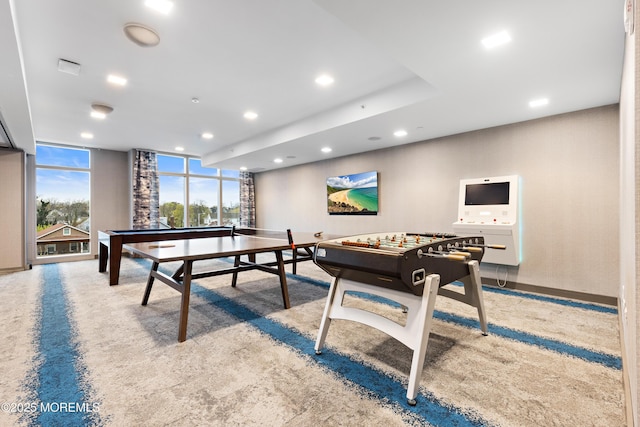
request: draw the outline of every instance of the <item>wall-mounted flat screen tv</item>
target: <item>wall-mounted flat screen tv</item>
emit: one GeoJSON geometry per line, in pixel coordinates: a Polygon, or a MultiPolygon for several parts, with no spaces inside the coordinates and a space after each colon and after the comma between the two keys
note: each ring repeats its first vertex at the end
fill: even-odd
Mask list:
{"type": "Polygon", "coordinates": [[[467,184],[465,191],[465,205],[469,206],[474,205],[509,205],[510,182],[506,182],[500,182],[476,184],[467,184]]]}
{"type": "Polygon", "coordinates": [[[377,171],[371,171],[362,173],[331,177],[327,178],[327,195],[328,213],[332,215],[376,215],[378,211],[378,180],[377,171]]]}

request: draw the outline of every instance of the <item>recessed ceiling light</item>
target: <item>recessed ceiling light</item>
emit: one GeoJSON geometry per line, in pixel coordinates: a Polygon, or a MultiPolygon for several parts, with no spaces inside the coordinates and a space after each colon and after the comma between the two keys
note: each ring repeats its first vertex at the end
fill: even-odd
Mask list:
{"type": "Polygon", "coordinates": [[[193,97],[191,100],[193,104],[194,103],[196,104],[200,102],[198,98],[197,97],[193,97]]]}
{"type": "Polygon", "coordinates": [[[155,46],[159,44],[160,38],[156,31],[144,25],[136,23],[127,23],[124,27],[124,31],[126,36],[133,42],[142,47],[151,47],[155,46]]]}
{"type": "Polygon", "coordinates": [[[334,79],[332,76],[325,74],[319,76],[315,79],[315,83],[321,86],[328,86],[334,83],[334,79]]]}
{"type": "Polygon", "coordinates": [[[324,147],[320,150],[324,153],[328,153],[332,151],[333,150],[329,147],[324,147]]]}
{"type": "Polygon", "coordinates": [[[282,163],[283,161],[284,160],[280,158],[276,158],[272,161],[274,161],[274,163],[282,163]]]}
{"type": "Polygon", "coordinates": [[[211,139],[215,136],[211,133],[207,132],[203,133],[202,133],[201,137],[204,139],[211,139]]]}
{"type": "Polygon", "coordinates": [[[540,107],[548,104],[549,102],[548,98],[539,98],[541,99],[536,99],[529,102],[529,106],[532,108],[540,107]]]}
{"type": "Polygon", "coordinates": [[[93,139],[94,135],[92,133],[88,132],[83,132],[80,134],[83,139],[93,139]]]}
{"type": "Polygon", "coordinates": [[[242,166],[238,169],[241,171],[246,171],[247,169],[247,167],[243,166],[242,166]]]}
{"type": "Polygon", "coordinates": [[[253,120],[257,118],[258,116],[258,114],[252,111],[248,111],[244,113],[244,117],[249,120],[253,120]]]}
{"type": "Polygon", "coordinates": [[[166,15],[170,12],[174,5],[172,1],[166,0],[146,0],[144,4],[148,7],[166,15]]]}
{"type": "Polygon", "coordinates": [[[184,147],[180,146],[176,146],[175,149],[175,151],[183,152],[184,151],[184,147]]]}
{"type": "Polygon", "coordinates": [[[481,41],[485,48],[490,49],[509,42],[511,38],[507,31],[502,31],[493,35],[492,35],[485,38],[481,41]]]}
{"type": "Polygon", "coordinates": [[[394,132],[394,136],[399,137],[403,137],[407,135],[408,134],[406,130],[403,130],[401,129],[394,132]]]}
{"type": "Polygon", "coordinates": [[[108,75],[107,80],[110,83],[121,86],[125,86],[127,82],[127,79],[120,76],[114,75],[108,75]]]}
{"type": "Polygon", "coordinates": [[[94,118],[98,119],[102,119],[106,118],[106,115],[107,114],[96,111],[92,111],[90,114],[91,117],[94,118]]]}

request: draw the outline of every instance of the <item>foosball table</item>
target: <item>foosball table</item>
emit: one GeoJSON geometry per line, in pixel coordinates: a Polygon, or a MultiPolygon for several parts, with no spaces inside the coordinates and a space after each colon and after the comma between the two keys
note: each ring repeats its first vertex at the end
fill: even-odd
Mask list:
{"type": "Polygon", "coordinates": [[[333,277],[322,318],[315,348],[316,354],[320,355],[332,319],[341,319],[355,321],[375,328],[391,336],[413,350],[413,355],[406,398],[410,405],[415,405],[430,332],[436,296],[440,295],[454,299],[477,308],[481,331],[486,336],[488,331],[479,272],[479,264],[486,249],[505,249],[497,245],[485,245],[483,237],[461,237],[450,234],[436,233],[414,233],[396,232],[359,235],[320,242],[315,246],[314,262],[333,277]],[[343,306],[345,292],[358,292],[379,296],[398,303],[406,314],[406,323],[402,325],[375,313],[359,308],[343,306]],[[461,281],[464,285],[464,294],[443,287],[455,281],[461,281]]]}

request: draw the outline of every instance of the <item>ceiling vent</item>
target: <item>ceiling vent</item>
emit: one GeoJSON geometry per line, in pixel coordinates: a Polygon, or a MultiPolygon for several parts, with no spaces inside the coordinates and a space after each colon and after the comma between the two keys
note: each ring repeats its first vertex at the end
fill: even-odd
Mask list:
{"type": "Polygon", "coordinates": [[[80,64],[70,61],[63,59],[59,59],[58,64],[58,71],[70,74],[76,76],[78,76],[80,72],[80,64]]]}

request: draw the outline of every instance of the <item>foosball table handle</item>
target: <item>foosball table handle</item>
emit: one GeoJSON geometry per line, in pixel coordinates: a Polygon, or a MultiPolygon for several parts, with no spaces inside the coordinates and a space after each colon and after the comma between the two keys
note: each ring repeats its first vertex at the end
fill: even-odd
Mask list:
{"type": "Polygon", "coordinates": [[[488,248],[493,249],[506,250],[506,245],[505,245],[490,244],[485,246],[488,248]]]}

